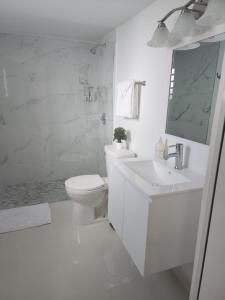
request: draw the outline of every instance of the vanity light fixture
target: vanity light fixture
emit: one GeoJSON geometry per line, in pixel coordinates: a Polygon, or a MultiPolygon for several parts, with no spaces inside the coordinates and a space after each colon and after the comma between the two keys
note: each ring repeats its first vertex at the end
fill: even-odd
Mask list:
{"type": "Polygon", "coordinates": [[[196,28],[196,23],[194,15],[190,9],[186,8],[184,8],[181,12],[180,16],[179,16],[171,33],[175,35],[179,38],[182,38],[182,36],[189,36],[193,34],[196,28]]]}
{"type": "Polygon", "coordinates": [[[170,33],[165,23],[163,22],[159,22],[158,26],[155,31],[152,38],[147,44],[150,47],[162,47],[167,46],[168,41],[170,33]]]}
{"type": "Polygon", "coordinates": [[[225,1],[223,0],[209,0],[209,2],[206,10],[204,15],[198,23],[200,24],[198,25],[208,26],[212,27],[219,24],[223,23],[225,20],[225,1]]]}
{"type": "Polygon", "coordinates": [[[187,37],[191,35],[196,31],[198,27],[196,22],[204,13],[207,7],[209,1],[225,1],[223,0],[190,0],[185,5],[176,8],[170,11],[166,16],[159,20],[159,24],[153,35],[153,36],[147,44],[150,47],[162,48],[168,46],[172,43],[177,40],[178,41],[184,37],[187,37]],[[173,29],[170,33],[165,23],[166,20],[177,11],[181,11],[181,12],[173,29]]]}
{"type": "Polygon", "coordinates": [[[221,34],[214,36],[208,38],[201,41],[203,43],[212,43],[225,41],[225,33],[221,33],[221,34]]]}
{"type": "Polygon", "coordinates": [[[186,46],[181,47],[175,50],[180,51],[184,51],[196,49],[200,47],[202,45],[198,42],[194,43],[193,43],[186,46]]]}

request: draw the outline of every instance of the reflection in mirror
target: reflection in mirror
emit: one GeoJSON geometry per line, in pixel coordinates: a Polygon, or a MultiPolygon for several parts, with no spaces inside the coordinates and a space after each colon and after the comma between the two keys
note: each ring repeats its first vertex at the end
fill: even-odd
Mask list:
{"type": "Polygon", "coordinates": [[[204,144],[209,144],[210,140],[211,130],[218,90],[219,81],[221,72],[225,46],[225,34],[218,37],[214,37],[178,49],[173,51],[173,55],[170,79],[169,95],[167,116],[166,133],[204,144]]]}

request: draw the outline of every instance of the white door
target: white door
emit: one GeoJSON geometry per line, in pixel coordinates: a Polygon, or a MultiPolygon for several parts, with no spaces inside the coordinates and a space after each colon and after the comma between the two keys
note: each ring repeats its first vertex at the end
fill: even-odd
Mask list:
{"type": "Polygon", "coordinates": [[[214,201],[212,212],[211,222],[209,232],[204,265],[201,284],[200,289],[199,300],[225,300],[225,142],[224,140],[219,164],[218,175],[216,183],[214,201]]]}
{"type": "Polygon", "coordinates": [[[108,168],[109,178],[108,187],[109,185],[108,206],[108,216],[109,220],[115,229],[120,238],[122,238],[123,219],[124,211],[124,196],[125,180],[121,173],[112,165],[114,164],[109,164],[108,168]]]}

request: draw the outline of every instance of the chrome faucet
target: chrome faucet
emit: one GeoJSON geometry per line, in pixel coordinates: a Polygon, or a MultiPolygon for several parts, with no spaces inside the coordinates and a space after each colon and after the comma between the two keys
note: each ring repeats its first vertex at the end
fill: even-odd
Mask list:
{"type": "Polygon", "coordinates": [[[175,144],[177,145],[170,145],[169,148],[177,147],[176,148],[176,152],[172,153],[166,153],[164,150],[164,159],[167,160],[172,157],[175,157],[175,169],[182,170],[183,168],[183,144],[179,143],[175,144]]]}

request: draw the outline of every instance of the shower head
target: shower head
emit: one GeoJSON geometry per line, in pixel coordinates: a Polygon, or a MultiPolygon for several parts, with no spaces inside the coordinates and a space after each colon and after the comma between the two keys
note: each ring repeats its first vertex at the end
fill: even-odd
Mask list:
{"type": "Polygon", "coordinates": [[[94,56],[96,54],[97,46],[96,46],[92,48],[91,47],[90,51],[94,56]]]}
{"type": "Polygon", "coordinates": [[[90,52],[94,55],[96,55],[97,51],[97,49],[101,47],[102,48],[106,48],[106,43],[102,43],[104,44],[98,44],[90,49],[90,52]]]}

